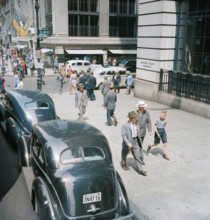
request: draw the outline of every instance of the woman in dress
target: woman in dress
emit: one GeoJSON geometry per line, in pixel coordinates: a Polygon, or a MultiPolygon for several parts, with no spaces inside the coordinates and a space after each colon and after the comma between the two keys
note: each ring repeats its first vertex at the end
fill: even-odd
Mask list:
{"type": "Polygon", "coordinates": [[[70,93],[71,94],[75,93],[76,89],[77,79],[77,72],[75,71],[71,74],[70,75],[70,79],[69,83],[70,93]]]}

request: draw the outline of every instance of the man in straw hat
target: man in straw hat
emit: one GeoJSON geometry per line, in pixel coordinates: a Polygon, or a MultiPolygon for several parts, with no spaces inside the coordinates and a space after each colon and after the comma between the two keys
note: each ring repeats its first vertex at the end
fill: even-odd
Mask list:
{"type": "Polygon", "coordinates": [[[85,89],[84,91],[84,86],[82,84],[78,84],[78,89],[75,93],[75,107],[79,109],[79,113],[78,113],[80,121],[81,120],[83,120],[88,119],[84,117],[85,112],[86,114],[87,100],[87,95],[85,89]]]}
{"type": "Polygon", "coordinates": [[[146,176],[146,171],[144,171],[142,165],[143,165],[143,161],[140,159],[143,158],[142,145],[139,130],[139,124],[137,121],[137,115],[135,111],[131,111],[133,112],[129,112],[128,115],[129,121],[124,124],[123,124],[121,132],[122,137],[123,141],[122,146],[122,157],[121,164],[123,169],[126,170],[127,170],[126,164],[126,160],[127,154],[129,153],[130,149],[132,153],[136,163],[137,171],[140,174],[146,176]]]}
{"type": "Polygon", "coordinates": [[[140,135],[142,143],[143,143],[144,139],[146,135],[146,127],[147,127],[149,134],[152,135],[152,126],[149,112],[146,109],[145,111],[145,107],[148,105],[142,100],[141,101],[137,101],[139,102],[135,105],[138,107],[137,113],[136,111],[137,115],[137,121],[139,122],[140,126],[140,135]]]}

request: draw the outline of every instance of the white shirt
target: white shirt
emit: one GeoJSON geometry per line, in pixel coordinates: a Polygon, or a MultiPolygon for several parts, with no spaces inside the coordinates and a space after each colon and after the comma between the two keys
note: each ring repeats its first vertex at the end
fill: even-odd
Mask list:
{"type": "Polygon", "coordinates": [[[137,136],[137,128],[136,124],[132,124],[131,122],[130,126],[131,124],[132,138],[136,138],[137,136]]]}
{"type": "Polygon", "coordinates": [[[24,85],[25,84],[21,81],[19,81],[17,87],[17,89],[23,89],[24,85]]]}

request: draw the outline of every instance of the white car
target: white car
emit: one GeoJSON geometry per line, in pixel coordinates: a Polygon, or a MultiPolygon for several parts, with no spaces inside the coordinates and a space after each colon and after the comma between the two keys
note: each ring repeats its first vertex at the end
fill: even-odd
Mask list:
{"type": "Polygon", "coordinates": [[[65,63],[73,70],[71,71],[77,71],[77,74],[79,74],[81,70],[84,70],[86,72],[89,67],[90,67],[91,63],[89,61],[85,60],[70,60],[65,63]]]}
{"type": "MultiPolygon", "coordinates": [[[[109,67],[105,68],[102,68],[98,69],[94,72],[94,76],[96,77],[97,84],[96,82],[96,88],[101,89],[102,84],[104,80],[104,77],[107,76],[109,81],[113,82],[112,81],[113,75],[114,75],[114,71],[117,70],[121,76],[121,81],[120,85],[121,87],[125,87],[126,74],[127,72],[125,68],[119,67],[109,67]]],[[[134,78],[136,76],[132,74],[134,78]]]]}

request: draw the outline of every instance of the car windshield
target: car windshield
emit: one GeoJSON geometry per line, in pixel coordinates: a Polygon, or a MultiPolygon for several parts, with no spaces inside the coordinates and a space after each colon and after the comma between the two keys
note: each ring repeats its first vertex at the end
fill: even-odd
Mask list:
{"type": "Polygon", "coordinates": [[[61,164],[66,164],[82,162],[89,161],[105,160],[105,155],[102,149],[96,146],[82,146],[84,147],[79,146],[81,147],[68,148],[63,151],[60,156],[60,160],[61,164]]]}

